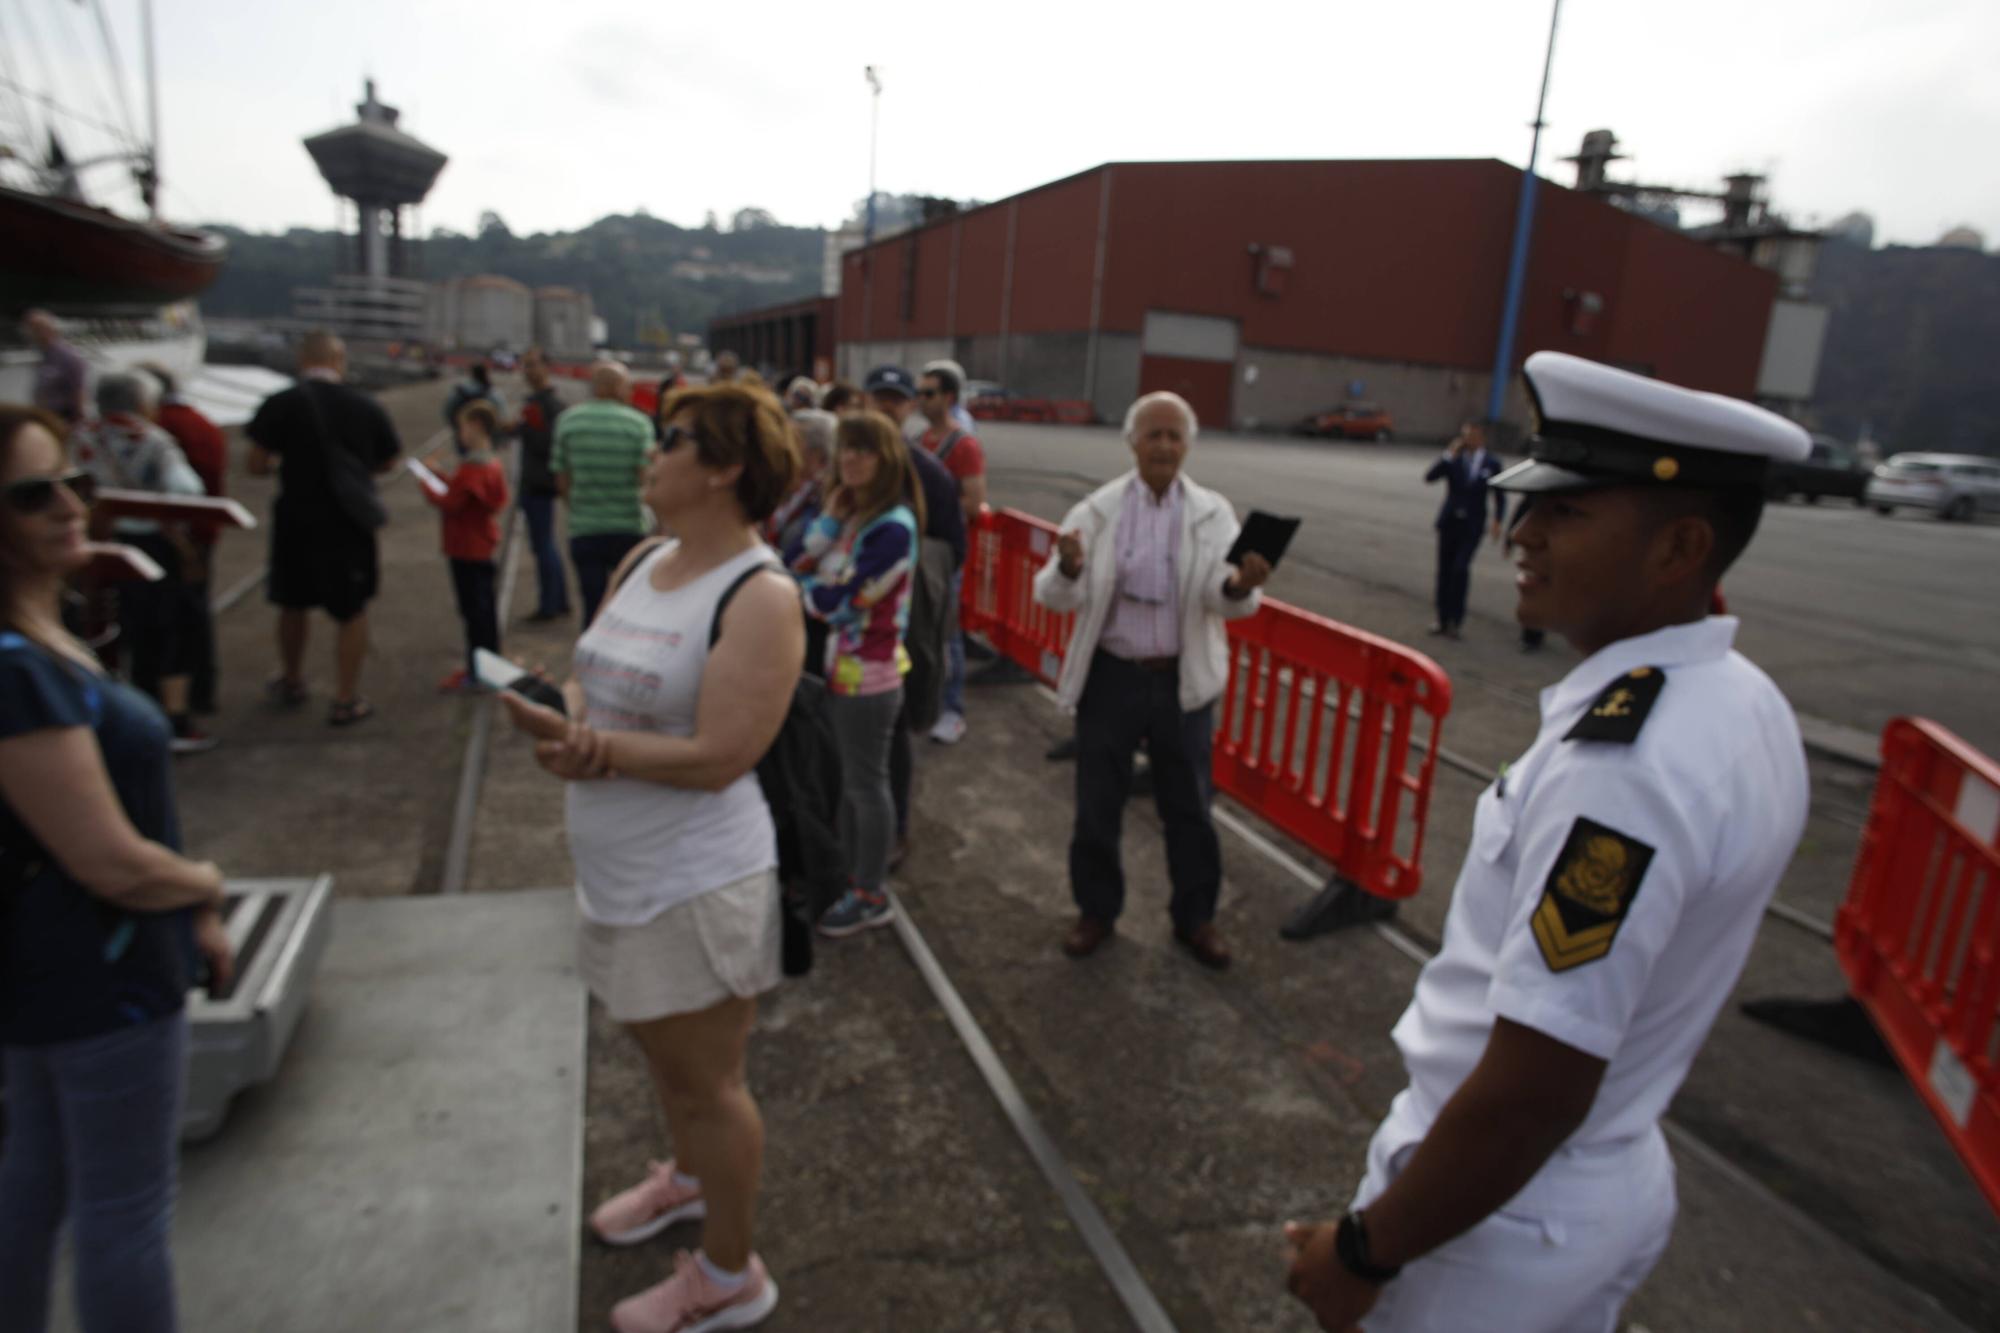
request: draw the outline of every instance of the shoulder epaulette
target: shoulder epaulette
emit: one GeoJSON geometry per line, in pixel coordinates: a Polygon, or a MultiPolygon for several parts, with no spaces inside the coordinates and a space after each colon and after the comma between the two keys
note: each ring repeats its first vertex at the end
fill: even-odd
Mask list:
{"type": "Polygon", "coordinates": [[[1637,738],[1665,683],[1665,672],[1657,667],[1639,667],[1618,678],[1600,694],[1585,713],[1564,736],[1565,741],[1587,740],[1630,744],[1637,738]]]}

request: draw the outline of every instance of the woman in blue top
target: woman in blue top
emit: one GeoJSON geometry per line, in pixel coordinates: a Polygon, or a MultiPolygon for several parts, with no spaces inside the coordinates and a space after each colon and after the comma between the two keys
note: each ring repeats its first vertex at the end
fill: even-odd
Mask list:
{"type": "Polygon", "coordinates": [[[196,951],[206,958],[212,985],[226,984],[234,959],[218,913],[224,884],[218,868],[179,855],[167,720],[148,697],[105,676],[92,654],[62,626],[60,603],[65,580],[86,562],[87,477],[70,469],[56,419],[35,409],[0,403],[0,1054],[4,1054],[8,1125],[0,1153],[0,1327],[36,1331],[46,1327],[55,1242],[66,1221],[72,1237],[78,1320],[86,1333],[156,1333],[176,1328],[169,1238],[186,1038],[184,1003],[196,951]]]}

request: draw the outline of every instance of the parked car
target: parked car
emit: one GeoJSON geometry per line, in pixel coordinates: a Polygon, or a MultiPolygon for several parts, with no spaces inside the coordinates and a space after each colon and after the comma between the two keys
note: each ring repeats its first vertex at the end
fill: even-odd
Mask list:
{"type": "Polygon", "coordinates": [[[1875,469],[1864,490],[1864,501],[1885,516],[1901,506],[1933,510],[1942,519],[1970,520],[1980,510],[2000,511],[2000,460],[1981,456],[1928,453],[1896,454],[1875,469]]]}
{"type": "Polygon", "coordinates": [[[1006,402],[1010,395],[1008,390],[999,383],[985,380],[967,380],[961,394],[961,399],[970,415],[978,420],[1004,419],[1006,402]]]}
{"type": "Polygon", "coordinates": [[[1852,448],[1830,436],[1814,435],[1809,460],[1797,463],[1777,463],[1772,466],[1766,493],[1771,500],[1782,500],[1794,495],[1802,496],[1810,505],[1824,496],[1849,499],[1858,506],[1863,503],[1863,493],[1870,475],[1852,448]]]}
{"type": "Polygon", "coordinates": [[[1314,437],[1388,441],[1393,435],[1393,422],[1388,413],[1378,405],[1366,403],[1347,403],[1310,415],[1295,426],[1294,433],[1314,437]]]}

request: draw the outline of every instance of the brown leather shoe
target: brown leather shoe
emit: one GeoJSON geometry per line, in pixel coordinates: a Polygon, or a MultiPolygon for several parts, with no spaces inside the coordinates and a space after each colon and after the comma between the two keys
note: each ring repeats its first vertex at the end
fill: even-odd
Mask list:
{"type": "Polygon", "coordinates": [[[1231,951],[1215,925],[1211,921],[1189,931],[1175,929],[1174,936],[1176,942],[1186,949],[1203,965],[1215,970],[1225,970],[1230,966],[1232,959],[1231,951]]]}
{"type": "Polygon", "coordinates": [[[1084,958],[1092,955],[1114,935],[1113,922],[1081,915],[1077,922],[1068,933],[1062,944],[1062,951],[1071,958],[1084,958]]]}

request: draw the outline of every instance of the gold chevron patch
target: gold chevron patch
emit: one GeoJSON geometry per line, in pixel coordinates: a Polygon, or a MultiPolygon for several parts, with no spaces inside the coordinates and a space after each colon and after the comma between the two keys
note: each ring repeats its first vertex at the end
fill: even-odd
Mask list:
{"type": "Polygon", "coordinates": [[[1578,817],[1550,873],[1530,926],[1549,970],[1559,972],[1594,961],[1608,954],[1637,894],[1655,849],[1585,817],[1578,817]]]}

